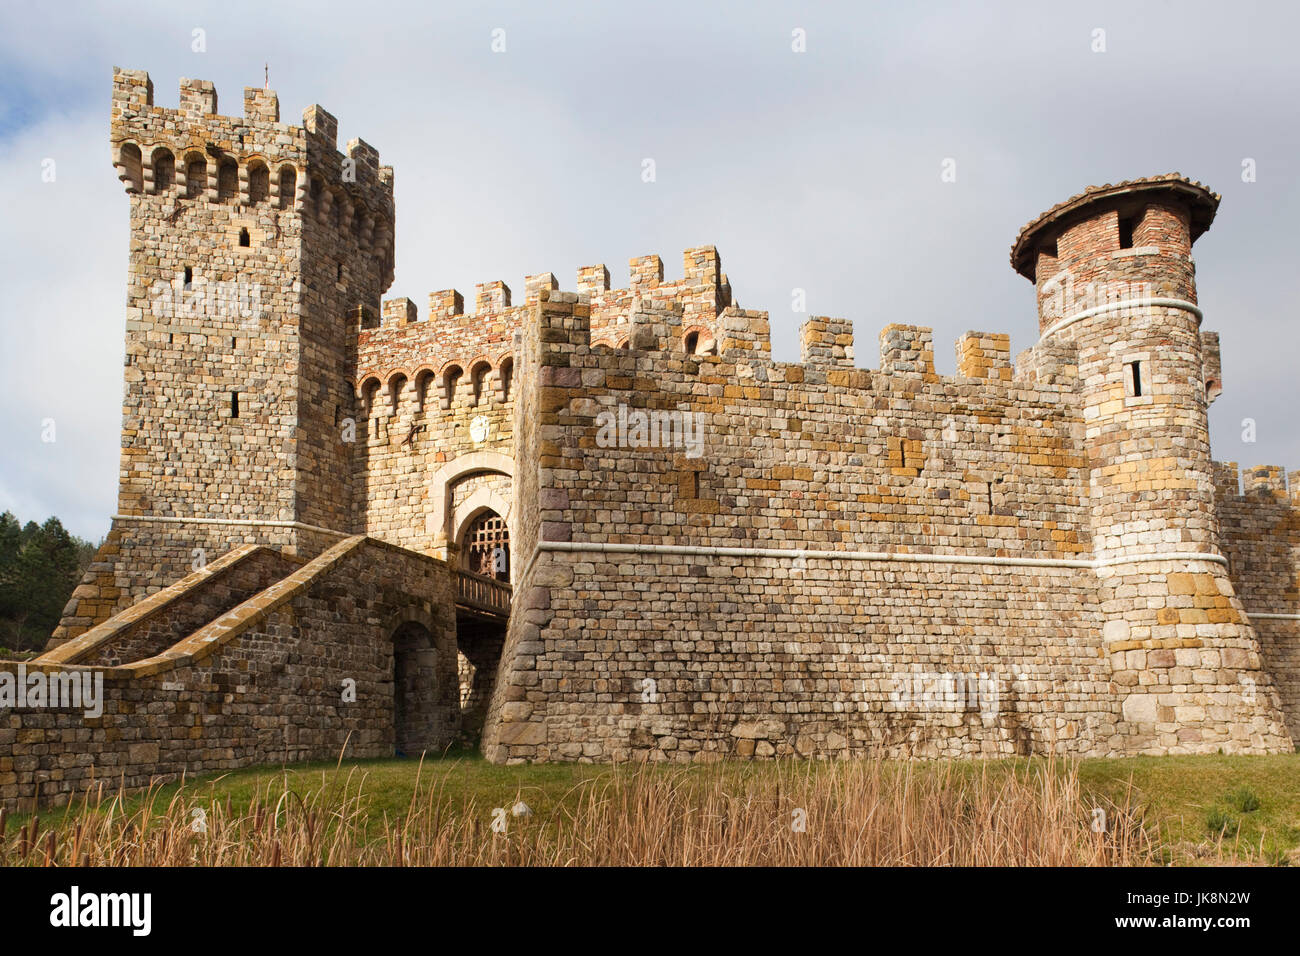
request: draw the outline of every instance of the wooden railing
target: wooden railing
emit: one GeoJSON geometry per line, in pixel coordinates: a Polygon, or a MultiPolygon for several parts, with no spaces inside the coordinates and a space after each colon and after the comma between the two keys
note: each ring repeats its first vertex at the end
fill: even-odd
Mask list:
{"type": "Polygon", "coordinates": [[[457,603],[499,615],[509,615],[512,589],[510,584],[491,577],[459,569],[456,573],[457,603]]]}

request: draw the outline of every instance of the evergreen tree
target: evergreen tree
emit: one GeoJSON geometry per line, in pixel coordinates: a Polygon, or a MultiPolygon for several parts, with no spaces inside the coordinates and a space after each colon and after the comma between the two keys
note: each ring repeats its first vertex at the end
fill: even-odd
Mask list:
{"type": "Polygon", "coordinates": [[[30,522],[20,527],[14,516],[7,512],[0,516],[0,643],[13,649],[40,648],[58,623],[65,606],[95,551],[94,546],[69,534],[57,518],[51,517],[42,525],[30,522]]]}
{"type": "Polygon", "coordinates": [[[22,541],[22,531],[14,515],[6,510],[0,517],[0,621],[9,621],[18,609],[17,581],[17,563],[22,541]]]}

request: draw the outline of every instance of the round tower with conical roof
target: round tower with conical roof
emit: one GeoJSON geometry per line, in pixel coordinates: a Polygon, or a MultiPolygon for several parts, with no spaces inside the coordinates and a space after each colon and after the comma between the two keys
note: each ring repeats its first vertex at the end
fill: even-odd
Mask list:
{"type": "Polygon", "coordinates": [[[1202,331],[1191,246],[1212,222],[1221,198],[1199,183],[1171,174],[1090,188],[1041,215],[1022,230],[1011,252],[1013,267],[1037,286],[1041,348],[1071,352],[1078,368],[1079,408],[1084,423],[1094,561],[1099,575],[1103,639],[1122,703],[1115,734],[1129,738],[1120,749],[1159,752],[1290,749],[1276,694],[1262,667],[1256,637],[1234,592],[1218,540],[1207,410],[1220,389],[1217,338],[1202,331]]]}
{"type": "Polygon", "coordinates": [[[1036,283],[1041,343],[1076,347],[1092,482],[1094,549],[1099,561],[1150,554],[1217,553],[1212,520],[1213,484],[1209,450],[1205,367],[1191,245],[1212,222],[1220,197],[1177,174],[1092,188],[1053,208],[1022,230],[1011,255],[1016,270],[1036,283]]]}

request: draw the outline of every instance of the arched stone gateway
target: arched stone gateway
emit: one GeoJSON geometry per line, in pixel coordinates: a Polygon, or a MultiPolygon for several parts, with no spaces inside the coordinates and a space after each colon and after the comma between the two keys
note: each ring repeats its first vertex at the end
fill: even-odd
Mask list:
{"type": "Polygon", "coordinates": [[[457,543],[462,569],[508,583],[511,578],[510,549],[510,537],[506,519],[500,509],[491,507],[488,503],[504,505],[497,495],[484,488],[470,498],[462,509],[458,509],[458,522],[460,529],[457,536],[457,543]],[[464,512],[466,517],[460,518],[460,512],[464,512]]]}
{"type": "Polygon", "coordinates": [[[509,502],[496,495],[485,497],[476,496],[465,502],[458,508],[453,507],[453,488],[475,476],[496,474],[514,478],[514,459],[500,452],[480,451],[461,456],[445,464],[432,476],[430,490],[431,509],[426,521],[426,530],[433,538],[433,552],[440,557],[448,557],[449,545],[454,547],[466,519],[482,506],[490,507],[503,517],[508,525],[513,526],[513,518],[509,502]]]}

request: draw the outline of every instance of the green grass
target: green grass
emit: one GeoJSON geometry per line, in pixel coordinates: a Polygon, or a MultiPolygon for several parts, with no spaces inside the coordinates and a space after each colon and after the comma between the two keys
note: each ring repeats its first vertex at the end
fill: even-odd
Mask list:
{"type": "Polygon", "coordinates": [[[1258,797],[1251,788],[1243,785],[1229,795],[1229,802],[1239,811],[1243,813],[1250,813],[1260,809],[1261,805],[1258,797]]]}
{"type": "Polygon", "coordinates": [[[1269,756],[1182,756],[1084,760],[1079,769],[1084,788],[1116,798],[1131,786],[1133,802],[1146,808],[1149,822],[1160,824],[1161,838],[1177,863],[1209,856],[1208,849],[1217,846],[1222,831],[1222,852],[1229,858],[1279,863],[1290,855],[1293,865],[1300,862],[1300,754],[1269,756]]]}
{"type": "MultiPolygon", "coordinates": [[[[233,813],[245,813],[259,794],[282,786],[300,793],[347,787],[350,793],[361,787],[368,798],[372,833],[380,833],[385,814],[390,821],[405,815],[412,802],[418,777],[421,796],[426,797],[432,787],[456,808],[471,803],[490,811],[493,807],[510,807],[520,799],[540,814],[547,814],[563,801],[575,802],[576,787],[601,775],[625,771],[605,765],[558,763],[507,766],[488,763],[478,752],[467,751],[436,758],[426,757],[422,768],[419,758],[394,758],[296,763],[278,767],[261,766],[189,778],[183,787],[192,802],[228,802],[233,813]]],[[[155,806],[165,807],[182,785],[175,783],[156,788],[155,806]]],[[[147,799],[143,793],[134,793],[125,802],[125,810],[132,813],[147,799]]],[[[42,813],[55,826],[72,808],[66,807],[42,813]]],[[[30,813],[13,816],[15,823],[30,820],[30,813]]]]}
{"type": "MultiPolygon", "coordinates": [[[[1179,864],[1225,861],[1300,865],[1300,754],[1276,756],[1195,756],[1094,759],[1079,761],[1079,778],[1086,797],[1130,804],[1144,809],[1147,830],[1158,837],[1164,861],[1179,864]]],[[[190,802],[227,801],[236,813],[247,810],[259,792],[287,787],[301,794],[350,783],[350,792],[361,786],[369,801],[370,834],[381,834],[385,817],[390,821],[405,816],[415,793],[418,774],[421,799],[427,799],[431,789],[455,807],[473,804],[487,817],[495,807],[509,807],[521,799],[544,818],[563,805],[575,808],[585,785],[608,775],[630,772],[630,767],[566,763],[505,766],[490,764],[474,751],[429,759],[386,759],[304,763],[278,767],[260,767],[188,779],[183,786],[190,802]]],[[[747,780],[790,771],[792,762],[736,762],[720,765],[740,789],[747,780]]],[[[1024,768],[1028,760],[966,761],[956,765],[965,773],[1005,773],[1024,768]]],[[[891,764],[891,772],[929,773],[937,763],[891,764]]],[[[793,763],[796,772],[818,774],[831,766],[823,762],[793,763]]],[[[156,805],[165,806],[180,785],[162,787],[156,805]]],[[[58,810],[42,814],[56,827],[65,811],[58,810]]],[[[137,795],[127,800],[127,809],[134,810],[144,797],[137,795]]],[[[664,770],[680,770],[680,765],[661,765],[664,770]]]]}

